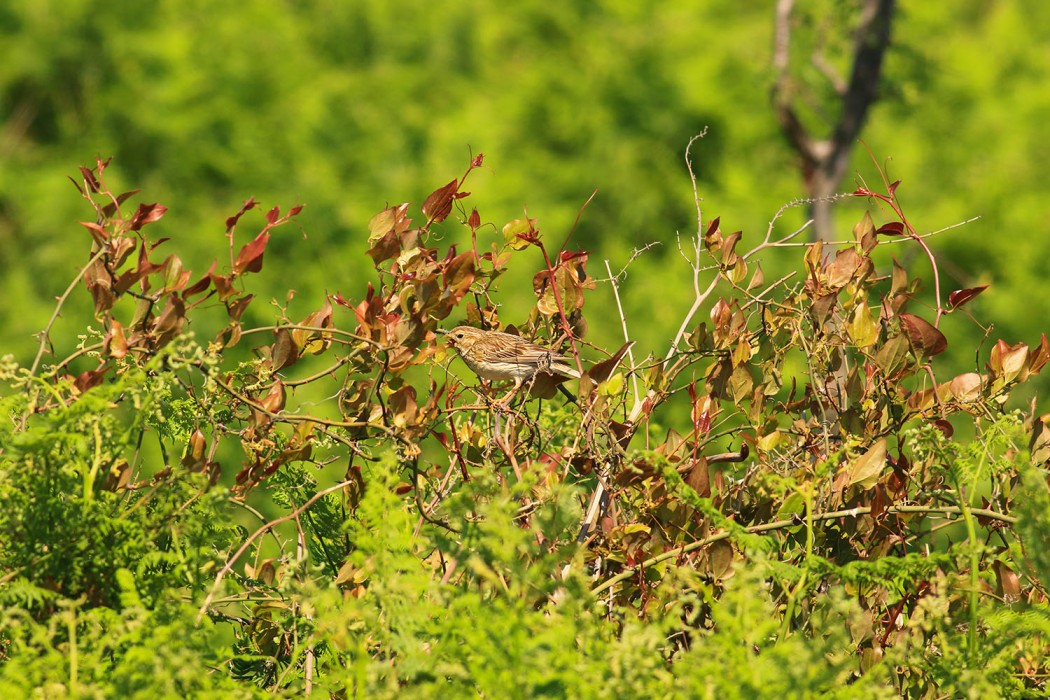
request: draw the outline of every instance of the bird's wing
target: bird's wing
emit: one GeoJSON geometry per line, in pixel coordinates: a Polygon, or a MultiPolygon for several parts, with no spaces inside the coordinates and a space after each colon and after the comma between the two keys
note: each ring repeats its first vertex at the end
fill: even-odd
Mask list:
{"type": "Polygon", "coordinates": [[[518,339],[518,342],[494,350],[490,356],[492,360],[520,364],[536,364],[550,357],[552,362],[562,358],[558,355],[541,346],[518,339]]]}

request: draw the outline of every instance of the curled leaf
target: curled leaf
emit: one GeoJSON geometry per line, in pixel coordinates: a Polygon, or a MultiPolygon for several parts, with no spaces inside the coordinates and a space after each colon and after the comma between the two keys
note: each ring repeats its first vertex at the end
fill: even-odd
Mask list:
{"type": "Polygon", "coordinates": [[[979,287],[956,290],[950,293],[948,299],[949,308],[954,309],[962,306],[970,301],[988,288],[988,285],[977,286],[979,287]]]}

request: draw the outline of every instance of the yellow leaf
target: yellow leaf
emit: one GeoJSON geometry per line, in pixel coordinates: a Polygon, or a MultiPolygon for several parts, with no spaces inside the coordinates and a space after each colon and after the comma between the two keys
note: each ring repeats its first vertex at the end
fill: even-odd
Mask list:
{"type": "Polygon", "coordinates": [[[855,460],[850,467],[848,485],[858,484],[865,488],[869,488],[877,482],[886,464],[886,438],[880,438],[867,452],[855,460]]]}
{"type": "Polygon", "coordinates": [[[618,372],[605,381],[600,384],[599,389],[599,395],[614,396],[621,394],[624,389],[624,378],[623,374],[618,372]]]}
{"type": "Polygon", "coordinates": [[[860,302],[854,310],[846,330],[854,344],[861,348],[869,347],[877,340],[879,328],[865,302],[860,302]]]}

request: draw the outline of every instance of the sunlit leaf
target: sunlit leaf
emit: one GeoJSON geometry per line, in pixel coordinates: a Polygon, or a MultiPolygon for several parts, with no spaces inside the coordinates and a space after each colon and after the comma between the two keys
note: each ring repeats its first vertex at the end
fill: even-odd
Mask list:
{"type": "Polygon", "coordinates": [[[887,444],[885,438],[880,438],[862,455],[852,462],[849,468],[847,485],[859,485],[866,489],[874,486],[886,465],[887,444]]]}
{"type": "Polygon", "coordinates": [[[860,348],[867,348],[874,344],[878,338],[879,326],[873,317],[865,302],[861,302],[854,308],[847,326],[847,332],[852,342],[860,348]]]}

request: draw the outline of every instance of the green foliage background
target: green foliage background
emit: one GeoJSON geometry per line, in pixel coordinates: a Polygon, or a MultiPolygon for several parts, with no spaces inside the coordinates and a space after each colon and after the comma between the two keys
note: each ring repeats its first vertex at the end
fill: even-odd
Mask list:
{"type": "MultiPolygon", "coordinates": [[[[631,267],[627,313],[643,351],[672,324],[692,294],[682,266],[665,264],[676,252],[675,233],[696,227],[683,153],[688,137],[710,127],[695,156],[706,213],[751,240],[762,235],[775,209],[803,193],[793,156],[779,136],[768,103],[773,14],[769,4],[730,0],[517,2],[510,5],[483,0],[163,2],[15,0],[0,7],[0,37],[7,57],[0,65],[0,293],[13,302],[0,308],[0,346],[24,359],[35,350],[32,337],[53,309],[53,300],[83,261],[74,244],[87,234],[68,223],[90,212],[70,194],[74,165],[113,155],[115,176],[175,206],[165,219],[166,235],[193,245],[179,245],[195,272],[206,269],[232,203],[253,195],[266,205],[308,203],[300,221],[307,245],[293,245],[291,229],[271,245],[305,308],[313,308],[323,292],[344,290],[370,266],[360,247],[369,217],[393,194],[420,199],[461,169],[471,152],[486,152],[486,170],[475,174],[470,187],[488,204],[483,219],[498,222],[520,217],[524,205],[552,241],[565,237],[592,190],[599,190],[575,232],[575,242],[620,269],[638,245],[661,242],[631,267]]],[[[1037,322],[1050,315],[1050,287],[1042,272],[1050,250],[1046,229],[1050,101],[1050,55],[1041,28],[1050,25],[1050,5],[1020,0],[962,0],[950,3],[901,2],[885,73],[887,86],[863,136],[874,156],[905,182],[906,212],[921,231],[935,230],[975,215],[983,218],[938,240],[949,289],[992,283],[977,307],[1001,323],[996,333],[1012,342],[1037,340],[1037,322]]],[[[502,301],[523,316],[530,303],[527,278],[510,278],[502,301]]],[[[615,324],[592,323],[593,340],[608,346],[619,337],[615,324]]],[[[858,147],[854,171],[873,179],[870,157],[858,147]]],[[[835,3],[809,3],[815,23],[829,16],[835,3]]],[[[856,218],[858,202],[839,217],[846,233],[856,218]]],[[[802,223],[800,208],[783,219],[784,232],[802,223]]],[[[255,292],[284,299],[285,287],[262,288],[255,292]]]]}
{"type": "MultiPolygon", "coordinates": [[[[663,353],[694,293],[675,238],[697,227],[683,153],[688,138],[709,126],[694,155],[706,214],[754,244],[779,206],[802,195],[797,170],[768,109],[772,7],[726,0],[659,2],[383,2],[129,2],[18,0],[0,6],[0,158],[0,382],[0,696],[84,694],[127,697],[297,697],[311,690],[329,696],[793,697],[1042,696],[1047,665],[1047,482],[1050,418],[1000,412],[999,394],[1049,353],[1036,343],[1048,313],[1046,210],[1050,54],[1040,33],[1050,22],[1050,6],[1027,2],[901,3],[881,101],[864,136],[871,153],[899,179],[905,212],[921,233],[982,217],[935,240],[944,290],[992,284],[967,310],[1001,324],[991,337],[1031,343],[1030,355],[1001,344],[995,381],[927,391],[898,320],[877,330],[875,364],[917,373],[914,383],[859,387],[868,401],[851,408],[855,433],[830,453],[828,429],[778,381],[794,359],[756,341],[778,361],[723,377],[728,319],[686,339],[690,359],[668,410],[649,420],[616,474],[617,523],[577,542],[582,508],[596,486],[595,451],[531,453],[531,441],[492,451],[494,412],[460,405],[472,392],[441,368],[433,336],[409,335],[400,349],[344,330],[353,312],[339,308],[340,329],[292,344],[297,358],[336,341],[346,385],[285,402],[267,340],[253,361],[203,348],[211,334],[162,342],[158,305],[127,339],[114,330],[137,303],[125,293],[119,313],[96,313],[102,370],[68,380],[57,370],[27,371],[41,330],[91,244],[76,222],[95,216],[67,182],[76,165],[113,155],[108,183],[173,207],[149,234],[167,237],[196,279],[225,247],[224,220],[250,195],[269,206],[309,205],[293,223],[274,230],[263,275],[236,275],[236,293],[260,297],[243,325],[301,318],[335,291],[357,303],[377,274],[367,254],[369,218],[387,204],[423,197],[462,171],[473,152],[487,157],[468,182],[490,238],[526,207],[553,252],[595,189],[572,242],[591,251],[589,275],[622,268],[636,248],[659,242],[630,266],[623,295],[639,354],[663,353]],[[691,480],[710,466],[698,456],[727,438],[752,441],[755,454],[713,488],[691,480]],[[745,427],[709,436],[719,400],[745,427]],[[766,415],[760,397],[732,395],[733,379],[772,388],[766,415]],[[947,405],[961,430],[951,441],[931,423],[947,405]],[[386,373],[392,350],[409,350],[417,365],[386,373]],[[309,425],[301,411],[344,421],[309,425]],[[376,386],[373,404],[351,389],[376,386]],[[345,482],[323,491],[345,466],[345,482]],[[686,422],[689,437],[664,428],[686,422]],[[266,310],[271,296],[288,314],[266,310]]],[[[503,322],[524,321],[534,304],[531,275],[544,265],[531,247],[503,274],[494,269],[467,282],[497,296],[503,322]]],[[[943,323],[952,344],[939,377],[981,370],[989,349],[976,326],[956,313],[943,323]]],[[[450,226],[435,226],[406,268],[429,270],[432,302],[450,288],[450,226]]],[[[579,438],[572,408],[547,402],[513,425],[549,446],[579,438]]],[[[907,279],[930,277],[916,246],[885,245],[916,273],[870,294],[921,314],[930,293],[908,303],[907,279]]],[[[620,345],[609,286],[588,293],[589,341],[609,349],[620,345]]],[[[94,309],[79,288],[52,333],[58,358],[71,354],[94,309]]],[[[628,391],[621,375],[596,389],[610,437],[628,391]]],[[[805,335],[785,315],[747,319],[757,340],[774,320],[796,342],[805,335]]],[[[843,239],[874,202],[850,201],[841,208],[843,239]]],[[[375,338],[389,332],[373,308],[356,318],[375,338]]],[[[820,0],[807,6],[813,27],[841,3],[820,0]]],[[[857,177],[876,180],[870,156],[857,149],[857,177]]],[[[776,223],[781,235],[802,224],[800,207],[776,223]]],[[[431,309],[427,324],[458,322],[464,303],[448,318],[431,309]]],[[[410,286],[407,275],[379,276],[379,285],[410,286]]],[[[112,241],[127,233],[125,219],[107,222],[112,241]]],[[[810,298],[800,293],[795,313],[808,320],[810,298]]],[[[648,389],[662,384],[661,372],[643,372],[648,389]]],[[[854,311],[869,296],[845,292],[854,311]]]]}

